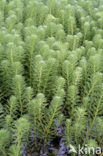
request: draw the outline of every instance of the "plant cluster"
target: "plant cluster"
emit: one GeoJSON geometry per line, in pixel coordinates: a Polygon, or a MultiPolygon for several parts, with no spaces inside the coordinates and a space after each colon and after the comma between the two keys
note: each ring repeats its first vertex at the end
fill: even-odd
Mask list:
{"type": "Polygon", "coordinates": [[[99,147],[103,147],[103,1],[101,0],[0,0],[0,156],[65,156],[69,156],[70,145],[71,143],[76,149],[78,145],[84,146],[99,147]]]}

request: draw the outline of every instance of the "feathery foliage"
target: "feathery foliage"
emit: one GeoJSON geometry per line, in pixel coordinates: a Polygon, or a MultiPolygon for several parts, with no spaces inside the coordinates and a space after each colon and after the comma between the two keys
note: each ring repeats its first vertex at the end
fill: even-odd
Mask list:
{"type": "Polygon", "coordinates": [[[0,156],[21,156],[38,155],[42,156],[46,155],[59,156],[66,156],[71,155],[76,156],[76,153],[69,153],[72,144],[78,151],[78,145],[89,147],[93,146],[94,148],[103,146],[103,17],[103,0],[31,0],[0,0],[0,156]]]}

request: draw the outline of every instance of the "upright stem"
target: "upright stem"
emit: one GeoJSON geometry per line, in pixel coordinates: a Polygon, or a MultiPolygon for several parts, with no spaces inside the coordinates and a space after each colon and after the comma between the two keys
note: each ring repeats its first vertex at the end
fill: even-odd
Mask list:
{"type": "Polygon", "coordinates": [[[18,86],[19,92],[19,96],[20,108],[21,118],[22,116],[23,110],[23,106],[21,98],[21,92],[20,85],[18,86]]]}
{"type": "Polygon", "coordinates": [[[99,100],[96,111],[94,117],[94,118],[88,132],[84,141],[83,146],[84,146],[91,131],[93,127],[97,116],[99,111],[100,105],[103,95],[102,95],[99,100]]]}
{"type": "Polygon", "coordinates": [[[0,148],[0,149],[4,156],[8,156],[7,155],[3,148],[0,148]]]}

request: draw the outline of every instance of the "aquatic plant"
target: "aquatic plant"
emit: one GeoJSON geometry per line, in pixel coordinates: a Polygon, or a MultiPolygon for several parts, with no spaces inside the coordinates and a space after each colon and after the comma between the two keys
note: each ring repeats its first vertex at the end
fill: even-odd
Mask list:
{"type": "Polygon", "coordinates": [[[78,155],[75,153],[69,153],[72,144],[77,151],[78,145],[84,146],[103,147],[103,1],[101,0],[20,0],[0,0],[0,156],[33,156],[31,155],[40,156],[59,156],[78,155]]]}

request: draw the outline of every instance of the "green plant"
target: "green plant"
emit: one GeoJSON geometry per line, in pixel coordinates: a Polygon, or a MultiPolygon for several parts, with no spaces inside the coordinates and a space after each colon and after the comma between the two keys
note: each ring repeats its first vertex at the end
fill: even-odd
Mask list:
{"type": "MultiPolygon", "coordinates": [[[[103,0],[44,0],[0,0],[0,156],[13,156],[36,155],[44,156],[42,154],[49,155],[60,156],[67,155],[70,151],[70,145],[73,145],[77,151],[78,145],[79,144],[85,148],[85,145],[94,147],[98,146],[102,147],[103,145],[103,95],[103,18],[102,20],[103,12],[103,0]]],[[[76,155],[75,153],[71,153],[72,156],[76,155]]]]}

